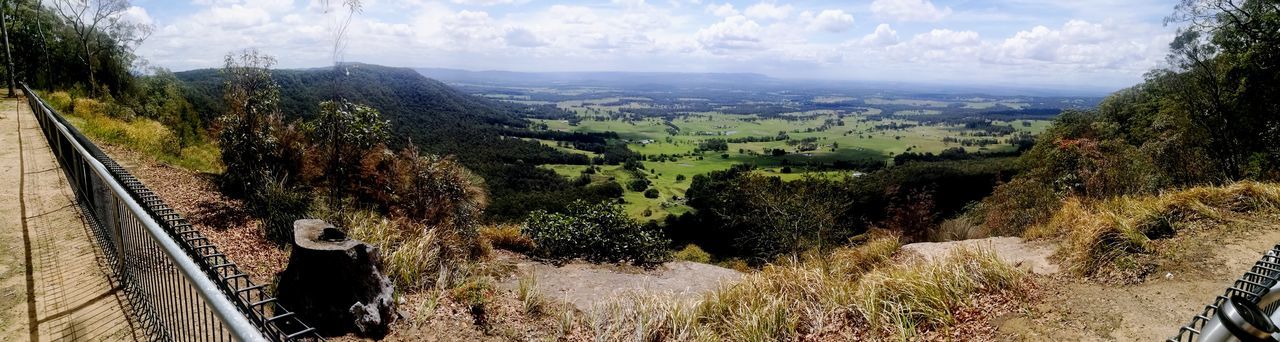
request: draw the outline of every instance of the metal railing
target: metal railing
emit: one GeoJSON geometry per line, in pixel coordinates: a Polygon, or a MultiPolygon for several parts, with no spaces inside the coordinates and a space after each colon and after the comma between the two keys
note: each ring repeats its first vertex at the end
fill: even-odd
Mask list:
{"type": "Polygon", "coordinates": [[[1215,318],[1217,312],[1232,296],[1239,296],[1256,304],[1265,305],[1261,308],[1266,314],[1271,315],[1280,307],[1280,303],[1277,299],[1276,287],[1280,285],[1280,245],[1276,245],[1262,256],[1249,270],[1221,295],[1217,296],[1212,304],[1208,305],[1187,324],[1179,329],[1178,333],[1166,341],[1186,341],[1215,340],[1230,336],[1215,318]]]}
{"type": "Polygon", "coordinates": [[[127,299],[127,309],[149,339],[166,341],[181,340],[218,341],[231,340],[256,341],[321,340],[314,330],[282,306],[264,289],[267,284],[255,284],[206,237],[140,182],[80,133],[24,83],[22,88],[53,153],[61,165],[110,268],[111,280],[123,289],[127,299]]]}

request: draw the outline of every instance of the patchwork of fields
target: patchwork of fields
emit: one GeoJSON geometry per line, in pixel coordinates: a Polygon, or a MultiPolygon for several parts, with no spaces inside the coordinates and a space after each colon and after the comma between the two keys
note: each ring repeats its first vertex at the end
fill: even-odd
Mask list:
{"type": "MultiPolygon", "coordinates": [[[[619,165],[602,165],[590,176],[593,182],[615,181],[625,185],[640,174],[659,192],[657,198],[646,198],[642,192],[627,190],[624,195],[628,212],[634,216],[645,219],[660,219],[669,214],[677,215],[690,210],[684,203],[684,196],[694,176],[744,163],[755,165],[764,173],[790,180],[802,177],[832,177],[857,176],[858,170],[836,170],[829,166],[836,161],[883,161],[890,164],[893,156],[908,152],[937,154],[948,148],[962,148],[969,152],[1004,152],[1016,149],[1008,138],[1021,133],[1037,134],[1048,126],[1048,120],[989,121],[992,126],[1005,126],[1015,133],[997,134],[959,124],[931,121],[930,117],[941,113],[948,107],[1026,106],[1026,103],[993,101],[952,103],[929,100],[867,100],[864,107],[848,110],[815,110],[766,116],[751,114],[728,114],[721,112],[683,112],[676,116],[646,117],[624,113],[622,109],[652,107],[645,98],[629,97],[554,102],[556,106],[576,114],[576,120],[532,119],[545,130],[571,132],[616,132],[630,149],[647,157],[642,172],[632,172],[619,165]],[[728,141],[727,151],[700,151],[699,147],[712,138],[728,141]],[[896,110],[893,115],[884,115],[885,111],[872,103],[918,106],[915,110],[896,110]],[[983,145],[961,143],[965,139],[988,139],[983,145]],[[749,137],[767,141],[735,142],[749,137]],[[782,134],[786,139],[775,139],[782,134]]],[[[568,178],[580,177],[589,165],[543,165],[568,178]]],[[[543,144],[565,151],[595,157],[594,153],[544,139],[543,144]]]]}

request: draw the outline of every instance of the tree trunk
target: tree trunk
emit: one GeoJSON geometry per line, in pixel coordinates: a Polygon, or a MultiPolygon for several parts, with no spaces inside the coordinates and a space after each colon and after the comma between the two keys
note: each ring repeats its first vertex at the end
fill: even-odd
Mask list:
{"type": "Polygon", "coordinates": [[[92,64],[92,58],[89,51],[87,37],[81,41],[83,57],[88,74],[89,84],[88,86],[91,97],[97,97],[97,85],[92,64]]]}
{"type": "Polygon", "coordinates": [[[52,60],[48,50],[48,41],[44,33],[42,22],[41,7],[39,0],[36,1],[33,13],[36,19],[37,31],[40,41],[40,45],[44,58],[44,63],[41,67],[44,75],[44,82],[42,84],[47,88],[53,88],[53,84],[50,66],[52,60]]]}
{"type": "Polygon", "coordinates": [[[380,261],[377,249],[363,242],[350,239],[331,225],[321,220],[305,219],[294,221],[294,239],[288,265],[278,278],[277,297],[282,305],[298,314],[306,322],[314,327],[323,335],[334,336],[355,332],[359,335],[377,339],[383,337],[396,317],[392,295],[394,290],[390,279],[381,273],[378,268],[380,261]]]}
{"type": "Polygon", "coordinates": [[[8,20],[5,18],[8,16],[9,0],[0,1],[0,29],[3,33],[7,71],[8,78],[7,82],[8,90],[8,97],[16,97],[15,88],[15,67],[12,60],[11,51],[7,29],[8,20]]]}

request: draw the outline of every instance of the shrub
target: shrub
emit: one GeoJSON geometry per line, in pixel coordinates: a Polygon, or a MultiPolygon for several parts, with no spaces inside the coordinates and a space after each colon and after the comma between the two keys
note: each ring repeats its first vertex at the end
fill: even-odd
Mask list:
{"type": "Polygon", "coordinates": [[[646,190],[645,190],[643,194],[645,198],[655,199],[659,197],[659,192],[657,189],[650,188],[646,190]]]}
{"type": "Polygon", "coordinates": [[[271,153],[279,150],[271,134],[269,121],[280,114],[278,107],[280,99],[279,86],[272,80],[270,68],[275,60],[269,56],[259,54],[255,51],[247,51],[241,55],[227,54],[222,72],[225,77],[223,95],[227,110],[221,115],[219,141],[222,148],[222,160],[225,170],[221,178],[223,190],[234,196],[248,195],[263,187],[271,176],[271,153]]]}
{"type": "Polygon", "coordinates": [[[282,180],[269,180],[264,187],[255,191],[249,204],[252,211],[262,219],[264,233],[269,240],[279,245],[287,245],[292,238],[293,222],[304,217],[308,211],[311,202],[310,197],[306,192],[288,187],[282,180]]]}
{"type": "Polygon", "coordinates": [[[627,186],[629,190],[636,192],[641,192],[647,190],[650,184],[650,181],[642,177],[637,176],[628,182],[627,186]]]}
{"type": "Polygon", "coordinates": [[[107,111],[106,105],[96,100],[89,98],[78,98],[74,100],[74,104],[71,109],[73,115],[84,118],[88,118],[105,115],[107,111]]]}
{"type": "Polygon", "coordinates": [[[703,250],[695,244],[689,244],[673,255],[673,259],[702,263],[710,263],[711,259],[711,255],[703,250]]]}
{"type": "Polygon", "coordinates": [[[472,277],[451,291],[451,295],[455,301],[466,306],[473,318],[476,325],[484,329],[488,329],[488,307],[490,302],[492,302],[495,295],[495,290],[488,277],[482,276],[472,277]]]}
{"type": "Polygon", "coordinates": [[[610,180],[602,183],[589,185],[585,188],[587,192],[601,198],[618,198],[624,196],[624,190],[620,184],[612,180],[610,180]]]}
{"type": "Polygon", "coordinates": [[[360,185],[357,192],[363,200],[374,203],[394,217],[403,217],[436,230],[437,237],[447,242],[441,245],[446,259],[453,260],[457,258],[470,259],[482,253],[477,228],[479,218],[488,203],[488,198],[480,179],[453,158],[419,153],[416,148],[410,146],[396,155],[383,148],[373,148],[362,158],[359,179],[349,182],[360,185]]]}
{"type": "Polygon", "coordinates": [[[45,99],[48,104],[54,109],[63,114],[71,114],[73,101],[71,95],[64,91],[56,91],[48,94],[45,99]]]}
{"type": "Polygon", "coordinates": [[[992,195],[982,201],[979,209],[982,225],[991,236],[1015,236],[1020,235],[1028,228],[1034,225],[1042,223],[1048,219],[1051,214],[1061,206],[1061,201],[1050,186],[1029,178],[1019,177],[996,188],[992,195]]]}
{"type": "Polygon", "coordinates": [[[645,265],[663,262],[668,258],[667,246],[669,242],[658,228],[646,228],[627,216],[619,203],[613,201],[592,204],[579,200],[569,205],[564,213],[552,213],[539,210],[531,213],[521,230],[535,242],[534,256],[560,263],[576,258],[582,258],[591,262],[628,262],[645,265]]]}
{"type": "Polygon", "coordinates": [[[980,238],[985,236],[981,230],[980,226],[973,223],[973,221],[968,215],[962,215],[952,219],[946,220],[939,224],[929,235],[928,240],[937,242],[946,241],[953,241],[980,238]]]}
{"type": "MultiPolygon", "coordinates": [[[[841,247],[827,257],[788,257],[757,272],[746,273],[739,282],[725,283],[715,291],[706,293],[697,301],[683,301],[660,297],[635,295],[622,297],[591,308],[582,322],[593,336],[604,341],[617,341],[621,339],[638,339],[642,341],[793,341],[797,339],[813,339],[817,341],[843,341],[859,334],[866,326],[853,316],[860,314],[859,284],[867,273],[883,265],[899,247],[899,237],[886,234],[872,237],[855,247],[841,247]]],[[[1017,271],[1010,266],[987,264],[988,259],[959,270],[974,272],[973,281],[981,286],[957,288],[956,295],[973,295],[980,291],[999,291],[1019,286],[1002,281],[1003,277],[978,278],[1002,272],[988,272],[983,268],[999,268],[1017,271]]],[[[963,300],[951,304],[964,305],[963,300]]],[[[958,271],[949,275],[964,275],[958,271]]]]}
{"type": "Polygon", "coordinates": [[[534,246],[533,240],[523,234],[520,229],[520,225],[508,224],[503,224],[499,225],[490,225],[479,228],[479,232],[481,238],[489,243],[494,247],[512,251],[524,253],[533,250],[534,246]]]}

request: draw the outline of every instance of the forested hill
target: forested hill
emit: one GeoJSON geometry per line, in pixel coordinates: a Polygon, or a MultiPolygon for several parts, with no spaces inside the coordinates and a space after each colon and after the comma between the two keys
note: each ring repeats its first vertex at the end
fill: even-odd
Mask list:
{"type": "MultiPolygon", "coordinates": [[[[347,74],[339,78],[334,68],[272,70],[273,77],[280,87],[281,109],[287,120],[308,119],[317,113],[320,102],[334,98],[336,93],[344,94],[346,98],[375,108],[391,123],[392,143],[401,144],[411,142],[432,153],[457,156],[464,164],[484,177],[493,198],[496,213],[501,213],[508,195],[519,192],[557,191],[565,186],[564,180],[553,172],[535,168],[539,164],[584,164],[588,162],[585,156],[564,153],[538,143],[504,136],[525,130],[528,123],[522,116],[555,116],[565,114],[554,107],[521,105],[494,101],[462,93],[440,82],[423,76],[412,69],[363,64],[346,64],[343,69],[347,74]]],[[[177,77],[187,84],[189,96],[197,110],[207,122],[212,122],[217,113],[224,113],[222,101],[223,77],[218,69],[203,69],[176,73],[177,77]]]]}
{"type": "MultiPolygon", "coordinates": [[[[381,111],[384,117],[392,122],[400,133],[407,133],[416,140],[426,137],[432,130],[456,128],[474,128],[478,126],[523,127],[528,123],[515,114],[515,108],[505,104],[461,93],[438,81],[424,77],[410,69],[363,64],[350,64],[343,69],[348,73],[338,83],[334,68],[273,70],[273,77],[281,89],[281,109],[288,118],[310,119],[317,112],[321,101],[334,99],[339,92],[346,98],[369,105],[381,111]],[[406,128],[412,131],[399,131],[406,128]]],[[[202,113],[224,113],[222,99],[223,78],[218,69],[202,69],[175,73],[193,89],[196,106],[202,113]]]]}

